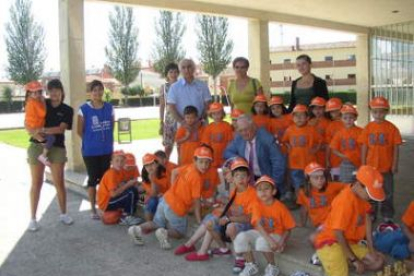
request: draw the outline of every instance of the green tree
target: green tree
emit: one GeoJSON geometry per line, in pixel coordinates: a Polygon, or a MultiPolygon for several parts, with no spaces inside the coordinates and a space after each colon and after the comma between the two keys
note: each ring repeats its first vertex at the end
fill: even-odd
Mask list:
{"type": "Polygon", "coordinates": [[[212,77],[214,85],[214,96],[216,97],[217,92],[216,84],[218,75],[227,67],[231,60],[231,55],[233,48],[233,41],[227,38],[228,30],[228,19],[223,17],[219,17],[204,15],[197,16],[198,29],[197,27],[198,40],[197,47],[199,51],[201,63],[205,72],[212,77]]]}
{"type": "Polygon", "coordinates": [[[178,62],[185,57],[185,52],[181,45],[181,40],[186,29],[183,23],[183,16],[179,13],[175,13],[168,11],[160,11],[159,17],[155,24],[156,39],[154,44],[153,57],[155,61],[154,66],[155,71],[159,72],[163,76],[165,77],[164,73],[164,69],[166,65],[172,62],[178,62]]]}
{"type": "Polygon", "coordinates": [[[15,0],[14,4],[10,8],[10,20],[5,27],[6,31],[5,40],[8,57],[8,65],[6,69],[11,79],[19,84],[25,84],[33,80],[38,80],[42,74],[44,69],[44,63],[46,55],[44,44],[44,30],[42,26],[34,20],[31,10],[32,2],[29,0],[15,0]]]}
{"type": "Polygon", "coordinates": [[[135,25],[135,20],[132,8],[115,6],[114,11],[111,12],[109,16],[110,27],[109,34],[109,47],[105,48],[108,64],[114,77],[125,87],[124,101],[126,105],[128,104],[129,86],[136,78],[138,76],[140,69],[140,64],[137,59],[138,45],[138,29],[135,25]]]}

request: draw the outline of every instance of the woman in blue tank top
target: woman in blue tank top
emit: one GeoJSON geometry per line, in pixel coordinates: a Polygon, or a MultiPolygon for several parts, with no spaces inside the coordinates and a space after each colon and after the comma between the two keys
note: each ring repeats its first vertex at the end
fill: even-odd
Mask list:
{"type": "Polygon", "coordinates": [[[78,113],[78,127],[77,132],[82,140],[82,154],[88,175],[88,183],[87,181],[89,199],[91,204],[91,215],[92,219],[100,219],[95,207],[96,199],[96,187],[106,171],[110,166],[111,155],[113,151],[114,108],[111,104],[103,101],[104,86],[101,81],[95,80],[90,84],[91,100],[81,106],[78,113]]]}

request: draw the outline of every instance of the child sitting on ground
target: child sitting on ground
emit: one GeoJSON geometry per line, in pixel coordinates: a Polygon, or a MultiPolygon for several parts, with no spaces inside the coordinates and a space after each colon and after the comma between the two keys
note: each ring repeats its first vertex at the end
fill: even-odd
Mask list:
{"type": "Polygon", "coordinates": [[[158,163],[165,167],[167,175],[171,175],[171,174],[174,169],[178,167],[178,165],[168,160],[167,156],[165,152],[161,150],[159,150],[154,153],[154,154],[157,158],[158,163]]]}
{"type": "Polygon", "coordinates": [[[198,111],[196,107],[192,106],[187,106],[184,110],[184,119],[185,125],[179,127],[177,131],[175,140],[176,140],[178,151],[178,157],[179,161],[178,163],[180,166],[190,164],[192,163],[194,151],[200,144],[201,139],[204,128],[198,118],[198,111]]]}
{"type": "Polygon", "coordinates": [[[383,176],[373,167],[364,165],[360,167],[356,175],[356,182],[351,185],[347,185],[342,191],[332,202],[330,211],[327,218],[322,225],[321,231],[316,234],[314,245],[317,250],[317,253],[327,276],[338,276],[349,275],[348,270],[348,264],[352,265],[359,275],[369,270],[373,271],[381,269],[384,263],[384,256],[376,251],[373,246],[372,231],[372,226],[370,217],[371,207],[368,201],[372,200],[380,202],[385,199],[385,194],[383,188],[383,176]],[[366,244],[360,241],[366,240],[366,244]]]}
{"type": "Polygon", "coordinates": [[[125,163],[125,154],[121,151],[114,151],[112,155],[111,164],[111,168],[106,171],[100,183],[97,194],[97,200],[100,210],[105,211],[114,211],[122,209],[126,216],[121,219],[121,224],[132,225],[139,224],[142,220],[139,218],[134,216],[138,199],[138,195],[137,184],[135,180],[130,180],[125,182],[125,171],[123,170],[125,163]]]}
{"type": "Polygon", "coordinates": [[[207,172],[212,162],[213,157],[211,151],[205,147],[197,147],[193,155],[193,164],[177,168],[177,174],[170,188],[159,201],[157,209],[153,220],[145,223],[139,226],[129,227],[128,233],[136,245],[144,245],[143,234],[148,233],[155,229],[155,235],[159,242],[161,248],[167,250],[172,248],[168,238],[181,238],[185,236],[187,230],[188,218],[188,214],[193,208],[197,224],[201,222],[200,203],[202,184],[202,175],[207,172]]]}
{"type": "Polygon", "coordinates": [[[252,114],[253,114],[252,118],[254,122],[258,128],[263,127],[267,127],[268,125],[270,120],[269,115],[269,109],[267,105],[267,100],[265,95],[262,94],[255,96],[251,110],[252,114]]]}
{"type": "Polygon", "coordinates": [[[408,248],[411,253],[411,254],[410,258],[405,261],[407,265],[407,266],[410,270],[414,270],[414,201],[411,201],[411,202],[409,206],[402,217],[403,229],[405,235],[408,239],[408,248]]]}
{"type": "Polygon", "coordinates": [[[250,276],[257,275],[259,271],[258,265],[255,263],[253,251],[261,252],[264,256],[267,262],[264,276],[277,276],[281,272],[275,263],[275,252],[279,253],[283,252],[291,230],[295,227],[295,222],[292,216],[286,207],[279,201],[275,197],[277,190],[274,181],[269,177],[265,175],[258,179],[255,184],[257,195],[259,200],[256,204],[253,209],[251,222],[255,229],[239,233],[234,242],[234,248],[236,253],[243,253],[246,261],[245,267],[239,276],[250,276]]]}
{"type": "Polygon", "coordinates": [[[126,181],[133,180],[137,182],[138,182],[138,178],[140,175],[138,167],[136,163],[136,161],[135,156],[131,153],[125,153],[125,164],[124,168],[125,174],[125,179],[126,181]]]}
{"type": "Polygon", "coordinates": [[[37,81],[32,81],[25,85],[26,94],[25,97],[25,126],[29,133],[32,138],[43,145],[43,152],[38,156],[38,160],[45,165],[50,166],[50,163],[47,156],[50,149],[55,141],[55,135],[40,135],[41,130],[45,125],[46,111],[46,107],[45,100],[42,94],[43,90],[42,85],[37,81]]]}
{"type": "Polygon", "coordinates": [[[155,155],[151,154],[145,154],[142,159],[143,164],[142,175],[142,187],[145,191],[145,217],[146,221],[152,221],[158,205],[159,199],[170,187],[169,179],[167,177],[166,170],[163,166],[159,164],[155,155]]]}
{"type": "Polygon", "coordinates": [[[331,151],[336,155],[341,158],[340,169],[339,181],[345,183],[353,183],[355,180],[355,174],[356,170],[360,167],[361,163],[361,149],[360,144],[358,141],[359,137],[362,132],[362,128],[355,125],[358,114],[356,110],[353,106],[345,104],[341,110],[342,120],[344,127],[335,134],[330,144],[331,151]]]}
{"type": "Polygon", "coordinates": [[[233,141],[233,131],[231,125],[227,122],[223,120],[225,116],[223,105],[219,103],[212,103],[209,108],[208,112],[213,121],[204,129],[203,133],[202,142],[212,147],[214,156],[212,167],[217,168],[221,167],[224,161],[223,158],[223,153],[229,142],[233,141]]]}
{"type": "MultiPolygon", "coordinates": [[[[383,97],[376,97],[371,100],[369,105],[370,107],[372,116],[374,120],[366,125],[359,138],[359,142],[362,144],[361,153],[362,165],[366,164],[378,168],[384,179],[384,188],[386,196],[385,200],[381,205],[381,212],[384,222],[388,222],[392,221],[394,214],[393,194],[394,188],[394,184],[393,175],[398,172],[399,150],[399,146],[403,143],[399,129],[393,124],[385,119],[390,107],[387,99],[383,97]]],[[[376,219],[378,208],[378,204],[374,204],[373,220],[376,219]]]]}

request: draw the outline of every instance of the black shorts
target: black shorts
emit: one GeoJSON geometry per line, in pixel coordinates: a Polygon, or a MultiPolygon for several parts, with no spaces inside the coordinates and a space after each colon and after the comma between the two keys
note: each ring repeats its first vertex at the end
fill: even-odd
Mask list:
{"type": "Polygon", "coordinates": [[[107,155],[95,156],[83,156],[83,158],[86,168],[88,176],[87,186],[90,187],[95,187],[98,185],[104,174],[110,167],[111,158],[111,154],[107,155]]]}

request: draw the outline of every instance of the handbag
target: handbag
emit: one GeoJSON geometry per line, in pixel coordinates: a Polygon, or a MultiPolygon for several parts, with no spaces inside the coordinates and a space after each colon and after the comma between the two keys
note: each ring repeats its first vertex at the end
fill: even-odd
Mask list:
{"type": "MultiPolygon", "coordinates": [[[[230,222],[228,222],[224,225],[220,226],[220,231],[221,239],[225,242],[231,242],[231,239],[226,235],[226,231],[227,227],[230,222]]],[[[219,217],[220,218],[224,217],[230,208],[234,201],[237,193],[237,190],[235,190],[234,194],[226,205],[224,209],[219,217]]]]}

